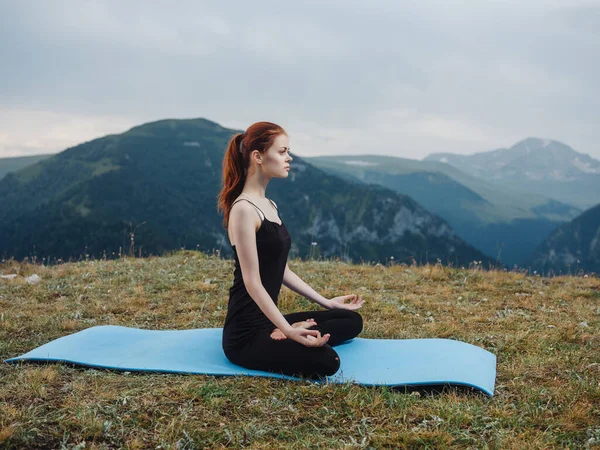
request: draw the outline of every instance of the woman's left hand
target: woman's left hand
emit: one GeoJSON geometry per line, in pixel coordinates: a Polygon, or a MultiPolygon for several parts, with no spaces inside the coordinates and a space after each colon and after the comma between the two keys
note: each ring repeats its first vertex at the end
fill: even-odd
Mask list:
{"type": "Polygon", "coordinates": [[[330,309],[339,309],[354,310],[358,309],[363,306],[364,302],[362,299],[362,295],[356,296],[356,294],[350,294],[348,295],[340,296],[330,299],[328,305],[330,309]],[[349,303],[345,303],[346,301],[352,299],[349,303]]]}

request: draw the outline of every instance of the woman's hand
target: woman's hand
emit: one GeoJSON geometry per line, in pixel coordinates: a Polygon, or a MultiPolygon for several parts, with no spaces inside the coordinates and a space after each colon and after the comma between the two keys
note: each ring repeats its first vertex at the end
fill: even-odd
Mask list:
{"type": "Polygon", "coordinates": [[[287,338],[291,339],[308,347],[320,347],[326,344],[330,337],[330,333],[321,336],[320,331],[316,330],[312,330],[299,327],[292,327],[287,334],[287,338]]]}
{"type": "MultiPolygon", "coordinates": [[[[315,325],[316,325],[316,321],[312,317],[304,321],[293,323],[291,326],[294,328],[302,328],[307,329],[315,325]]],[[[275,328],[270,336],[275,340],[282,340],[287,338],[283,332],[279,328],[275,328]]]]}
{"type": "Polygon", "coordinates": [[[350,294],[348,295],[340,296],[330,299],[327,307],[330,309],[339,309],[354,310],[358,309],[363,306],[364,302],[362,299],[362,295],[356,296],[356,294],[350,294]],[[346,301],[352,299],[349,303],[345,303],[346,301]]]}

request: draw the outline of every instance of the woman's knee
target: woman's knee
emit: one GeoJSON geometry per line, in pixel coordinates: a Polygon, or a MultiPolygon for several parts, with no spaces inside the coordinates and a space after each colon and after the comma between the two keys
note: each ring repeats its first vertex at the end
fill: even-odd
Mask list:
{"type": "Polygon", "coordinates": [[[347,311],[349,318],[349,320],[351,324],[350,328],[353,330],[355,336],[361,333],[363,329],[363,319],[361,315],[356,311],[347,310],[349,311],[347,311]]]}
{"type": "Polygon", "coordinates": [[[325,376],[331,376],[335,374],[339,370],[340,366],[340,360],[338,354],[333,349],[329,349],[332,351],[328,351],[320,361],[320,366],[318,371],[320,375],[325,376]]]}

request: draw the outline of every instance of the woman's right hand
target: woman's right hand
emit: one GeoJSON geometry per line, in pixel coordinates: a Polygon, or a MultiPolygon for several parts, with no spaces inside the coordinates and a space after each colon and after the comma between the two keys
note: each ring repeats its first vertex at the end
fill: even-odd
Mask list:
{"type": "Polygon", "coordinates": [[[319,330],[312,330],[299,327],[293,327],[285,334],[288,338],[293,340],[308,347],[320,347],[326,344],[329,339],[330,335],[329,333],[322,336],[321,335],[319,330]]]}

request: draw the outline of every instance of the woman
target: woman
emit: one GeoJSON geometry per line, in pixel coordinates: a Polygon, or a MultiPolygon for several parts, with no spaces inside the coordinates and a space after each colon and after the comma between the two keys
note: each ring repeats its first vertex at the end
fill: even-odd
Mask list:
{"type": "Polygon", "coordinates": [[[235,257],[234,281],[230,291],[227,315],[223,329],[223,351],[232,363],[248,368],[308,377],[321,377],[333,375],[340,367],[339,357],[332,347],[356,336],[362,331],[362,318],[355,310],[363,306],[363,299],[352,294],[326,299],[304,282],[288,267],[287,258],[292,239],[279,215],[277,205],[264,194],[271,178],[288,178],[291,158],[288,136],[281,126],[268,122],[258,122],[249,127],[245,133],[236,135],[230,140],[223,162],[223,187],[218,197],[218,209],[224,212],[224,223],[235,257]],[[323,311],[299,312],[283,315],[276,305],[282,284],[327,309],[323,311]]]}

